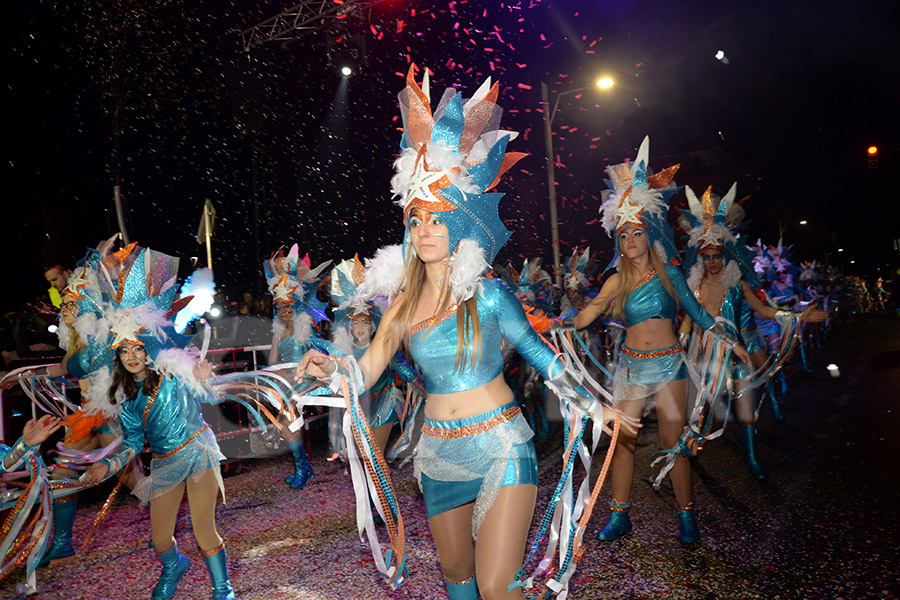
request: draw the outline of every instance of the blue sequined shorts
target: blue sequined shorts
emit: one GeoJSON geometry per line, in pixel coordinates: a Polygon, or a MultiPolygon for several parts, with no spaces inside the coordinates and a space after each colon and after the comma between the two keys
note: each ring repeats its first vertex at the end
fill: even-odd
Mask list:
{"type": "Polygon", "coordinates": [[[760,335],[765,338],[771,335],[780,335],[781,331],[780,327],[776,319],[772,318],[765,318],[754,314],[754,318],[760,335]]]}
{"type": "Polygon", "coordinates": [[[631,349],[623,344],[621,347],[617,371],[624,371],[624,384],[629,385],[641,385],[661,383],[683,379],[687,377],[687,368],[683,359],[683,347],[679,344],[668,347],[650,351],[642,351],[631,349]]]}
{"type": "Polygon", "coordinates": [[[421,482],[428,518],[477,500],[482,493],[486,478],[500,480],[497,488],[525,484],[538,485],[537,459],[535,450],[531,440],[532,434],[517,404],[513,402],[487,412],[463,419],[435,421],[426,417],[423,429],[422,439],[425,444],[439,444],[442,461],[451,466],[442,465],[436,470],[448,469],[485,475],[465,480],[445,481],[427,476],[429,464],[422,469],[421,482]],[[511,446],[504,456],[497,456],[497,448],[506,448],[507,444],[511,446]]]}

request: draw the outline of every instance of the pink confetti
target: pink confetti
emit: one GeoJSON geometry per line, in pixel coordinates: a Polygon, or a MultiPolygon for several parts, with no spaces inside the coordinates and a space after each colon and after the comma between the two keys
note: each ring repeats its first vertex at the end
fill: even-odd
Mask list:
{"type": "Polygon", "coordinates": [[[531,90],[532,88],[532,86],[524,83],[519,83],[517,86],[518,88],[527,90],[531,90]]]}

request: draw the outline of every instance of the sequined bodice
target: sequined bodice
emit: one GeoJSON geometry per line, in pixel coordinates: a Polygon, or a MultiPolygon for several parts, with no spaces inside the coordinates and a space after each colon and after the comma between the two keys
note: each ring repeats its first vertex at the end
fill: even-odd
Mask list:
{"type": "Polygon", "coordinates": [[[165,454],[181,446],[195,433],[206,425],[201,413],[199,400],[193,395],[187,386],[179,383],[177,379],[169,377],[162,377],[156,394],[142,388],[134,400],[124,402],[120,416],[124,439],[123,444],[138,453],[143,449],[145,435],[154,454],[165,454]]]}
{"type": "MultiPolygon", "coordinates": [[[[482,338],[479,359],[474,366],[469,361],[460,369],[455,369],[457,350],[457,319],[455,311],[448,311],[435,325],[428,327],[414,326],[410,341],[410,351],[425,380],[426,391],[431,394],[443,394],[464,391],[484,385],[498,376],[503,370],[502,342],[504,338],[542,375],[546,376],[552,364],[554,372],[563,368],[559,361],[554,361],[557,351],[535,332],[528,321],[521,305],[512,293],[497,280],[484,279],[483,290],[477,297],[477,305],[482,338]]],[[[470,358],[473,351],[469,340],[468,349],[470,358]]]]}
{"type": "MultiPolygon", "coordinates": [[[[675,315],[675,300],[666,289],[657,274],[653,272],[643,279],[633,291],[628,294],[624,307],[626,327],[630,327],[646,320],[655,318],[664,319],[673,319],[675,315]]],[[[688,287],[681,270],[673,265],[665,265],[666,275],[673,287],[681,305],[694,321],[703,329],[709,329],[714,324],[714,320],[697,301],[688,287]]]]}

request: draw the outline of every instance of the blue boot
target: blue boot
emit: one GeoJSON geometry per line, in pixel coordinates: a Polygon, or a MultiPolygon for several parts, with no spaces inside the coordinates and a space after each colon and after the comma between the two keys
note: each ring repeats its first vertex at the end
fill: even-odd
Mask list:
{"type": "Polygon", "coordinates": [[[53,527],[53,538],[41,560],[38,564],[39,569],[45,567],[55,560],[73,556],[75,552],[72,541],[72,531],[77,505],[77,496],[73,495],[65,498],[54,500],[52,505],[53,527]]]}
{"type": "Polygon", "coordinates": [[[615,541],[623,535],[631,531],[632,525],[629,515],[629,511],[631,507],[630,503],[619,504],[613,499],[610,504],[610,516],[606,524],[598,534],[598,540],[603,541],[615,541]]]}
{"type": "Polygon", "coordinates": [[[162,553],[157,553],[162,563],[162,569],[157,583],[152,592],[151,600],[166,600],[175,594],[179,581],[188,570],[191,562],[189,558],[183,555],[178,551],[177,542],[173,541],[171,548],[162,553]]]}
{"type": "Polygon", "coordinates": [[[776,421],[781,421],[785,419],[781,412],[774,390],[774,381],[770,380],[766,387],[766,394],[770,401],[768,405],[769,411],[776,421]]]}
{"type": "Polygon", "coordinates": [[[479,600],[479,593],[474,573],[470,578],[459,582],[451,580],[445,577],[445,585],[449,600],[479,600]]]}
{"type": "Polygon", "coordinates": [[[789,392],[784,371],[783,369],[778,371],[777,376],[780,383],[781,391],[780,393],[783,395],[787,395],[789,392]]]}
{"type": "Polygon", "coordinates": [[[686,544],[691,544],[699,542],[700,537],[694,514],[694,508],[692,503],[685,505],[681,505],[675,504],[676,511],[678,516],[680,527],[678,538],[679,542],[686,544]]]}
{"type": "Polygon", "coordinates": [[[740,432],[745,444],[747,459],[747,464],[752,477],[758,480],[767,480],[768,476],[763,466],[759,463],[757,455],[756,434],[756,423],[743,424],[743,422],[740,426],[740,432]]]}
{"type": "Polygon", "coordinates": [[[541,419],[541,426],[540,430],[537,434],[539,439],[544,439],[548,438],[551,434],[551,425],[546,413],[545,407],[543,403],[541,403],[536,405],[536,407],[541,419]]]}
{"type": "Polygon", "coordinates": [[[209,572],[212,585],[212,600],[235,600],[235,594],[229,580],[224,541],[219,546],[211,550],[205,550],[203,551],[209,572]]]}
{"type": "Polygon", "coordinates": [[[295,469],[294,473],[285,478],[285,482],[289,483],[292,488],[297,489],[302,489],[314,474],[310,465],[306,451],[305,445],[302,440],[302,437],[294,440],[290,440],[288,443],[292,453],[295,469]]]}

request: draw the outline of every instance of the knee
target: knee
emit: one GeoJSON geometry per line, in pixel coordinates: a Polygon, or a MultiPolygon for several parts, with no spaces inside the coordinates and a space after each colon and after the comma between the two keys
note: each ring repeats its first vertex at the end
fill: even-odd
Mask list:
{"type": "Polygon", "coordinates": [[[441,565],[444,577],[450,581],[459,582],[464,581],[472,577],[475,572],[475,564],[472,558],[459,557],[454,559],[449,559],[441,558],[441,565]]]}
{"type": "Polygon", "coordinates": [[[510,593],[507,588],[513,581],[513,574],[507,573],[501,573],[495,570],[487,572],[479,572],[477,575],[478,588],[481,595],[484,600],[490,600],[508,598],[510,593]]]}

